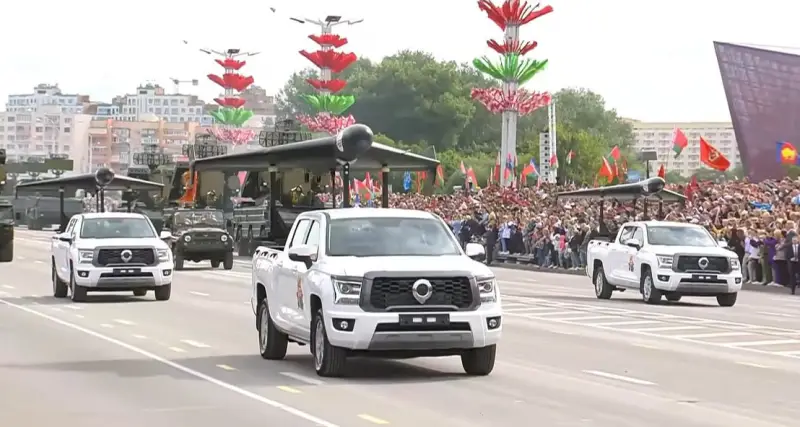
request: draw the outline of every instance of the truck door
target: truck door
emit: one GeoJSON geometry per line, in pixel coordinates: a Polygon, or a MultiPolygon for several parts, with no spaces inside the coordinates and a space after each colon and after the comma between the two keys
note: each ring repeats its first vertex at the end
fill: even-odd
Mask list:
{"type": "MultiPolygon", "coordinates": [[[[636,258],[638,250],[635,248],[625,245],[620,248],[624,251],[624,267],[623,265],[625,285],[629,287],[638,288],[639,284],[639,269],[636,262],[636,258]]],[[[634,227],[633,234],[629,237],[637,240],[643,244],[644,240],[644,234],[641,227],[634,227]]]]}
{"type": "Polygon", "coordinates": [[[626,226],[619,232],[618,239],[611,247],[609,253],[613,270],[612,274],[618,283],[621,281],[627,283],[629,263],[627,247],[625,243],[628,239],[632,238],[635,230],[635,226],[626,226]]]}
{"type": "Polygon", "coordinates": [[[69,280],[69,251],[71,244],[60,240],[59,237],[70,237],[74,236],[75,226],[78,220],[77,216],[70,220],[64,233],[53,235],[53,255],[55,266],[60,278],[65,281],[69,280]]]}
{"type": "MultiPolygon", "coordinates": [[[[298,300],[298,294],[302,293],[301,270],[305,271],[305,267],[302,263],[289,260],[288,255],[284,255],[281,259],[282,265],[279,270],[279,285],[278,290],[281,303],[281,309],[284,311],[286,319],[289,323],[290,332],[297,334],[300,320],[300,313],[302,306],[302,300],[298,300]]],[[[285,250],[287,251],[293,247],[304,244],[312,221],[308,219],[301,219],[298,223],[292,236],[285,250]]]]}
{"type": "MultiPolygon", "coordinates": [[[[312,288],[309,275],[309,271],[304,264],[297,263],[297,285],[296,298],[298,310],[297,310],[295,323],[298,327],[298,333],[303,337],[310,338],[310,322],[312,314],[310,307],[310,296],[308,290],[312,288]]],[[[312,221],[304,243],[307,245],[312,245],[317,246],[319,252],[320,245],[321,225],[318,220],[312,221]]]]}

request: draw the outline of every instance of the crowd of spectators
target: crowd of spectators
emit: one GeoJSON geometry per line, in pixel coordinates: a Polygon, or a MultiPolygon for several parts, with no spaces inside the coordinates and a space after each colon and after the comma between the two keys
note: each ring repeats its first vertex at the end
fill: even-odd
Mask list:
{"type": "MultiPolygon", "coordinates": [[[[449,221],[462,242],[481,240],[491,250],[487,251],[487,261],[491,262],[495,254],[526,256],[542,268],[581,269],[585,267],[587,246],[593,231],[599,227],[599,203],[590,201],[560,201],[554,197],[558,192],[577,189],[573,186],[544,185],[513,190],[490,187],[468,193],[427,196],[415,193],[392,194],[390,202],[393,207],[428,210],[449,221]]],[[[800,224],[800,180],[783,179],[752,183],[745,180],[718,182],[702,182],[695,186],[668,185],[669,189],[688,196],[687,202],[663,205],[664,220],[686,222],[703,225],[720,241],[725,241],[730,249],[736,252],[742,262],[745,281],[766,286],[791,286],[794,293],[796,271],[800,275],[798,259],[798,228],[800,224]]],[[[612,230],[626,221],[645,219],[641,201],[636,208],[631,204],[606,203],[603,215],[607,226],[612,230]]],[[[654,201],[649,210],[651,219],[659,209],[654,201]]]]}

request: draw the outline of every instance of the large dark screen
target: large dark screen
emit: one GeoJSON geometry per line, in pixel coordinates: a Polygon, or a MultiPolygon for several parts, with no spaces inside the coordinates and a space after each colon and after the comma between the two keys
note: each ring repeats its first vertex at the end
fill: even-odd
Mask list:
{"type": "Polygon", "coordinates": [[[776,164],[775,145],[776,141],[787,141],[800,145],[800,56],[787,53],[731,44],[715,42],[715,49],[741,158],[749,179],[758,181],[770,178],[779,178],[785,175],[785,170],[776,164]]]}

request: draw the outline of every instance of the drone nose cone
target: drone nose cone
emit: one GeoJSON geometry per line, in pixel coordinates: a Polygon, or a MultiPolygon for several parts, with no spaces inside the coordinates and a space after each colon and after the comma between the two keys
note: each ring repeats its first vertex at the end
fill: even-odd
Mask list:
{"type": "Polygon", "coordinates": [[[95,174],[95,179],[98,186],[103,187],[109,185],[114,178],[116,174],[110,168],[104,167],[97,170],[95,174]]]}
{"type": "Polygon", "coordinates": [[[342,130],[336,135],[335,139],[337,150],[337,159],[347,162],[352,162],[365,153],[372,145],[374,136],[373,132],[368,126],[361,124],[354,124],[342,130]]]}
{"type": "Polygon", "coordinates": [[[659,192],[663,190],[665,186],[665,180],[659,177],[655,177],[646,180],[642,182],[643,189],[646,194],[651,194],[659,192]]]}

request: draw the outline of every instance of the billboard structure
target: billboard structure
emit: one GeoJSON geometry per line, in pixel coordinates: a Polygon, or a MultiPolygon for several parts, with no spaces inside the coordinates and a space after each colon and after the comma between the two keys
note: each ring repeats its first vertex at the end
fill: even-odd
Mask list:
{"type": "Polygon", "coordinates": [[[776,163],[775,143],[779,141],[788,141],[795,144],[800,143],[800,76],[800,55],[720,42],[714,42],[715,50],[743,166],[749,179],[755,181],[785,177],[785,169],[776,163]]]}

